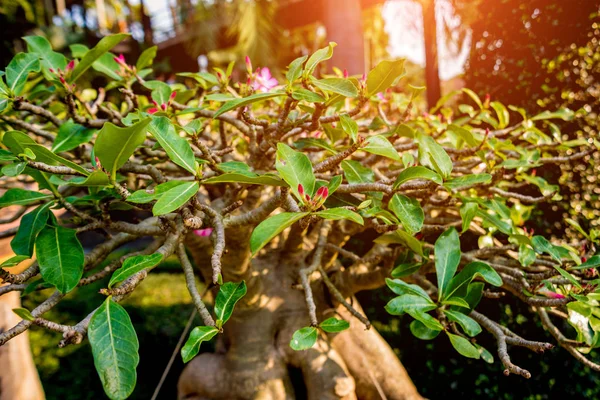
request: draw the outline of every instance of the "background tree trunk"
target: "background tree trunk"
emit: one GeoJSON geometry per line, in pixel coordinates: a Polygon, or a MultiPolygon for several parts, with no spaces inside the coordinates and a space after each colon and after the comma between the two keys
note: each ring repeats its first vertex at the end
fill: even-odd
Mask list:
{"type": "Polygon", "coordinates": [[[423,19],[425,51],[425,69],[427,93],[427,102],[430,109],[434,107],[441,96],[441,88],[439,74],[437,38],[437,28],[435,10],[436,0],[422,0],[421,2],[423,19]]]}

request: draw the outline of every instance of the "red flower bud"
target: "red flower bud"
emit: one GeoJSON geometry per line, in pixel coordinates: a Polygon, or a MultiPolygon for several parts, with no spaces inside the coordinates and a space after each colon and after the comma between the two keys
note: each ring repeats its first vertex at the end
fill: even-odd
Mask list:
{"type": "Polygon", "coordinates": [[[54,74],[55,72],[56,71],[52,68],[50,68],[49,71],[54,74]]]}
{"type": "Polygon", "coordinates": [[[307,194],[305,194],[304,197],[307,202],[309,202],[311,199],[309,195],[307,194]]]}
{"type": "Polygon", "coordinates": [[[298,184],[298,185],[297,189],[300,196],[304,196],[304,189],[302,184],[298,184]]]}
{"type": "Polygon", "coordinates": [[[323,186],[318,189],[315,197],[318,197],[327,198],[328,194],[328,188],[325,186],[323,186]]]}
{"type": "Polygon", "coordinates": [[[153,107],[153,108],[148,109],[147,111],[149,114],[153,114],[159,111],[158,110],[158,109],[153,107]]]}
{"type": "Polygon", "coordinates": [[[158,103],[154,100],[150,101],[157,107],[159,106],[158,103]]]}
{"type": "Polygon", "coordinates": [[[66,79],[65,81],[64,77],[60,76],[59,79],[61,83],[66,84],[66,79]]]}
{"type": "Polygon", "coordinates": [[[67,65],[66,67],[66,71],[69,71],[73,69],[75,64],[75,60],[71,60],[67,65]]]}
{"type": "Polygon", "coordinates": [[[167,109],[167,104],[161,104],[161,106],[160,106],[163,111],[166,111],[167,109]]]}
{"type": "Polygon", "coordinates": [[[537,172],[537,171],[536,169],[532,169],[531,174],[532,176],[536,176],[537,172]]]}
{"type": "Polygon", "coordinates": [[[171,101],[174,100],[177,94],[177,92],[175,91],[173,91],[170,96],[170,99],[171,101]]]}

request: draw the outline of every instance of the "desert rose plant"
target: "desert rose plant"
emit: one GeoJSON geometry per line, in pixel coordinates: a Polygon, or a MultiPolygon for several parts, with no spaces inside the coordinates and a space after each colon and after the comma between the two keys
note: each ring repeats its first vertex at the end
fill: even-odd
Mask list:
{"type": "Polygon", "coordinates": [[[106,36],[92,49],[74,44],[70,59],[54,51],[43,37],[25,37],[28,52],[17,54],[4,71],[0,85],[2,187],[7,189],[0,199],[0,207],[10,207],[5,223],[20,219],[20,225],[0,234],[11,239],[14,257],[2,264],[0,295],[13,291],[47,293],[46,299],[33,309],[15,309],[23,321],[0,334],[0,346],[34,326],[63,333],[59,346],[80,345],[87,337],[107,396],[113,399],[126,399],[135,387],[139,344],[129,316],[119,302],[133,292],[163,259],[178,257],[190,296],[204,324],[193,329],[180,353],[187,366],[178,383],[181,398],[241,399],[252,398],[289,399],[295,395],[287,367],[300,368],[309,399],[420,398],[419,394],[391,348],[372,327],[354,294],[388,285],[390,318],[408,313],[412,334],[422,340],[448,340],[460,355],[492,363],[496,354],[506,373],[530,378],[530,372],[512,363],[507,348],[518,345],[539,353],[553,348],[553,344],[528,340],[476,310],[479,303],[508,295],[526,303],[560,346],[597,372],[600,367],[584,356],[599,345],[600,313],[596,274],[600,256],[594,255],[598,233],[580,230],[579,242],[564,243],[533,233],[526,224],[535,205],[559,198],[561,188],[535,175],[549,164],[586,164],[599,144],[585,138],[566,141],[547,124],[552,119],[572,120],[580,115],[567,109],[532,115],[465,90],[453,93],[428,113],[419,113],[414,105],[423,88],[402,86],[403,61],[383,61],[364,76],[320,75],[321,63],[331,58],[335,43],[290,63],[283,80],[246,58],[247,74],[239,83],[231,80],[233,66],[210,73],[181,73],[180,83],[170,84],[150,79],[156,48],[146,49],[135,62],[109,52],[125,35],[106,36]],[[102,280],[106,300],[78,324],[68,326],[43,318],[66,296],[77,299],[78,287],[102,280]],[[79,239],[91,230],[106,235],[103,243],[84,249],[79,239]],[[495,336],[497,349],[486,349],[476,342],[479,334],[495,336]],[[202,343],[216,337],[218,352],[198,354],[202,343]],[[23,273],[12,273],[10,268],[27,259],[35,259],[23,273]],[[467,103],[451,109],[444,102],[458,97],[467,103]],[[198,289],[197,278],[204,282],[205,290],[198,289]]]}

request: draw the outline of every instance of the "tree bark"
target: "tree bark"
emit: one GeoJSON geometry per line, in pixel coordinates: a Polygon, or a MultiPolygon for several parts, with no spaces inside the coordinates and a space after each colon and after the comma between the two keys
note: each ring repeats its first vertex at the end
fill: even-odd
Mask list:
{"type": "Polygon", "coordinates": [[[322,7],[323,23],[325,26],[328,40],[336,42],[338,44],[330,63],[331,66],[345,67],[350,74],[361,74],[365,72],[365,59],[361,4],[359,0],[327,0],[322,2],[322,7]]]}
{"type": "MultiPolygon", "coordinates": [[[[288,344],[296,329],[310,325],[304,292],[295,288],[298,281],[297,271],[305,265],[303,257],[296,257],[290,247],[280,244],[278,248],[250,261],[243,247],[234,253],[245,255],[237,260],[231,251],[223,267],[225,280],[246,280],[248,292],[238,304],[232,317],[224,327],[224,332],[219,337],[216,353],[203,353],[190,362],[181,375],[178,386],[179,399],[209,400],[230,399],[260,399],[281,400],[296,399],[296,394],[289,373],[290,366],[302,372],[307,400],[345,399],[422,399],[408,375],[391,348],[372,327],[368,330],[331,297],[322,281],[318,279],[311,285],[319,322],[336,314],[350,322],[350,329],[334,335],[321,333],[314,347],[303,351],[293,351],[288,344]],[[232,274],[226,264],[235,265],[239,269],[232,274]]],[[[210,243],[206,238],[191,237],[186,244],[205,278],[211,278],[208,259],[210,243]]],[[[247,243],[247,232],[236,232],[241,243],[247,243]]],[[[231,232],[227,232],[228,246],[237,240],[231,232]]],[[[353,305],[362,313],[356,299],[350,299],[353,305]]]]}
{"type": "Polygon", "coordinates": [[[430,109],[434,107],[441,96],[441,88],[439,74],[437,38],[437,28],[435,10],[436,0],[421,0],[423,20],[425,51],[425,68],[428,106],[430,109]]]}

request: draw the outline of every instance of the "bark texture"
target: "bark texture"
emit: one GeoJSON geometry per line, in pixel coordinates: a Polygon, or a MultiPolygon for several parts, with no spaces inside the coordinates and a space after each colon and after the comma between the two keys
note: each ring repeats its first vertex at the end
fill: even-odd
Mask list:
{"type": "MultiPolygon", "coordinates": [[[[289,342],[294,331],[310,324],[304,292],[297,288],[299,269],[306,265],[301,253],[290,247],[293,238],[257,258],[250,259],[246,248],[248,241],[245,229],[227,233],[229,249],[234,241],[240,250],[224,254],[223,263],[226,281],[246,279],[249,292],[238,304],[232,317],[225,326],[215,353],[204,353],[192,360],[181,375],[178,388],[180,399],[206,400],[211,399],[246,399],[277,400],[300,399],[293,387],[289,372],[290,367],[299,369],[303,377],[306,395],[309,400],[326,399],[422,399],[408,375],[391,348],[373,328],[369,330],[332,299],[322,281],[318,279],[314,280],[312,287],[318,317],[320,321],[337,314],[350,322],[350,329],[338,334],[321,334],[315,347],[300,352],[290,349],[289,342]]],[[[210,242],[204,238],[190,237],[187,244],[204,277],[210,279],[210,242]]],[[[361,311],[356,299],[348,299],[361,311]]]]}

